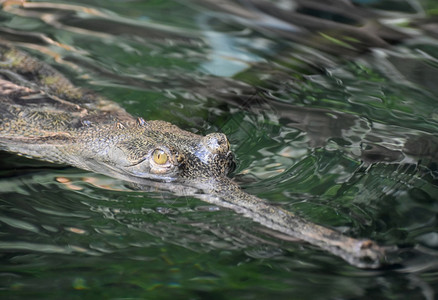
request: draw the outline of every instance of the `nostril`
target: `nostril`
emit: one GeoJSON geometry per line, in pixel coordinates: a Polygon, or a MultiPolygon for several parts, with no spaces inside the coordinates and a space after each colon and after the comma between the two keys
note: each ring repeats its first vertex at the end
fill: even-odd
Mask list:
{"type": "Polygon", "coordinates": [[[226,154],[229,150],[229,143],[227,138],[225,134],[219,133],[211,133],[204,137],[203,136],[202,142],[203,146],[210,152],[213,154],[226,154]]]}

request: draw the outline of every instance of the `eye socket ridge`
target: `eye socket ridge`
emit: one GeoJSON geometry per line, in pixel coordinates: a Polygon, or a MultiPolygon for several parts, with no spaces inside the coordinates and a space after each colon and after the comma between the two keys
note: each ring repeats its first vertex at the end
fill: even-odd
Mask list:
{"type": "Polygon", "coordinates": [[[170,162],[172,155],[171,151],[166,147],[157,147],[152,150],[151,150],[145,155],[136,161],[126,167],[134,167],[139,165],[148,160],[150,162],[148,163],[153,163],[157,165],[165,165],[166,163],[170,163],[170,162]]]}
{"type": "Polygon", "coordinates": [[[111,152],[111,156],[106,165],[117,172],[140,178],[147,178],[168,181],[175,180],[180,172],[180,167],[184,162],[184,155],[180,154],[175,148],[159,145],[151,147],[138,147],[130,151],[127,147],[121,148],[116,148],[111,152]]]}
{"type": "Polygon", "coordinates": [[[152,158],[155,163],[159,165],[163,165],[167,163],[169,161],[169,157],[167,153],[163,150],[159,148],[156,148],[152,153],[152,158]]]}
{"type": "Polygon", "coordinates": [[[159,146],[152,150],[149,155],[150,169],[151,172],[157,174],[162,174],[176,171],[179,166],[181,165],[184,159],[184,156],[176,151],[173,151],[167,147],[159,146]]]}

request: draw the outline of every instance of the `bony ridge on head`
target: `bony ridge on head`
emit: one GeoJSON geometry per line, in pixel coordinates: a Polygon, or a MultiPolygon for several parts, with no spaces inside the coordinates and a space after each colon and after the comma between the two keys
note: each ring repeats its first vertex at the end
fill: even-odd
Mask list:
{"type": "Polygon", "coordinates": [[[219,133],[211,133],[201,138],[199,144],[200,147],[196,154],[197,158],[204,164],[203,174],[209,174],[213,176],[222,176],[227,174],[234,169],[235,164],[234,157],[230,149],[230,144],[225,134],[219,133]]]}
{"type": "Polygon", "coordinates": [[[136,121],[137,125],[142,127],[146,126],[146,122],[142,117],[138,117],[136,121]]]}
{"type": "Polygon", "coordinates": [[[202,138],[201,143],[203,147],[211,153],[214,154],[226,154],[228,153],[230,149],[230,145],[228,140],[225,134],[219,133],[211,133],[202,138]]]}

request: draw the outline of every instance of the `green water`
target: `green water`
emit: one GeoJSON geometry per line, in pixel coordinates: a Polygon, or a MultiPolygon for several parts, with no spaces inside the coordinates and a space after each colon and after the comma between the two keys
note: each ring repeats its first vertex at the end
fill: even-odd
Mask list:
{"type": "MultiPolygon", "coordinates": [[[[6,5],[0,13],[0,37],[12,42],[60,70],[77,85],[90,88],[119,103],[131,113],[149,119],[163,119],[191,131],[203,134],[221,130],[229,137],[239,164],[232,176],[249,192],[325,226],[335,228],[353,237],[369,238],[388,246],[397,245],[400,249],[392,259],[397,264],[380,270],[361,270],[326,252],[305,243],[290,241],[229,210],[218,208],[191,197],[178,197],[169,192],[152,189],[148,192],[136,190],[124,182],[72,168],[30,160],[6,153],[0,153],[0,299],[436,299],[438,292],[438,87],[438,36],[432,19],[438,8],[432,1],[361,1],[386,15],[379,20],[412,37],[389,39],[394,45],[384,48],[354,31],[340,31],[319,25],[314,34],[302,36],[299,24],[293,26],[267,18],[252,19],[244,13],[258,10],[230,0],[229,6],[216,7],[213,1],[96,1],[34,2],[25,7],[6,5]]],[[[349,28],[357,28],[354,11],[334,14],[307,9],[300,12],[322,19],[333,19],[349,28]]]]}

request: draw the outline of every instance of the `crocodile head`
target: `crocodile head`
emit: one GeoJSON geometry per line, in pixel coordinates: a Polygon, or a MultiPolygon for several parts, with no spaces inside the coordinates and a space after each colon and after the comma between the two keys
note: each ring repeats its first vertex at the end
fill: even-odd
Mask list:
{"type": "Polygon", "coordinates": [[[234,156],[230,150],[230,145],[226,136],[221,133],[211,133],[205,136],[198,135],[181,129],[173,124],[162,121],[145,121],[140,118],[133,130],[120,125],[117,129],[119,137],[114,145],[106,149],[106,163],[118,168],[118,172],[130,177],[162,180],[166,181],[185,180],[205,181],[214,178],[224,177],[235,168],[234,156]]]}

